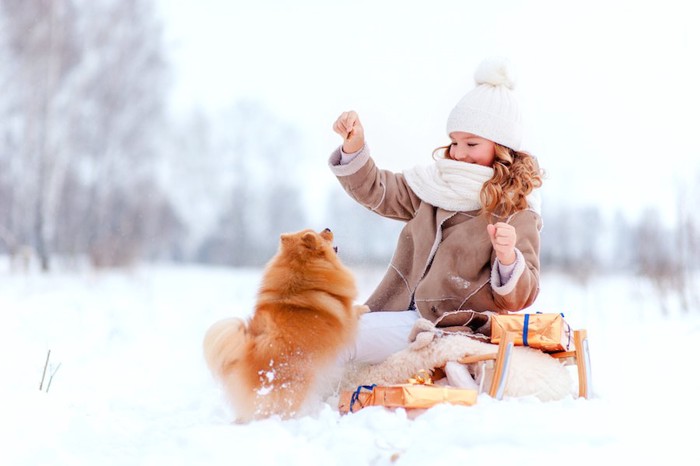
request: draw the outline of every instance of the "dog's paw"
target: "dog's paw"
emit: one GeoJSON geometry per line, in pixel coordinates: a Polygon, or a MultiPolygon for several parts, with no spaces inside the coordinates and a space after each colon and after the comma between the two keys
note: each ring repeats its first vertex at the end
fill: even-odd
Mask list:
{"type": "Polygon", "coordinates": [[[364,305],[353,305],[353,309],[355,313],[358,318],[362,315],[366,313],[370,312],[370,310],[368,306],[364,305]]]}

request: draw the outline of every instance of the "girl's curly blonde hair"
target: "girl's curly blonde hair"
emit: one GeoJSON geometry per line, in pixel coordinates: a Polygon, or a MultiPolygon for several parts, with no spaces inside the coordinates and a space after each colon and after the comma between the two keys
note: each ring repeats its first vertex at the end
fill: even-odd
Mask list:
{"type": "MultiPolygon", "coordinates": [[[[526,152],[516,151],[499,144],[495,144],[495,158],[492,166],[494,173],[491,179],[484,183],[480,193],[480,198],[482,206],[482,212],[493,215],[507,217],[516,212],[527,209],[528,205],[526,197],[535,189],[542,186],[543,174],[535,157],[526,152]]],[[[433,156],[441,151],[444,158],[449,158],[449,145],[447,146],[439,147],[433,151],[433,156]]]]}

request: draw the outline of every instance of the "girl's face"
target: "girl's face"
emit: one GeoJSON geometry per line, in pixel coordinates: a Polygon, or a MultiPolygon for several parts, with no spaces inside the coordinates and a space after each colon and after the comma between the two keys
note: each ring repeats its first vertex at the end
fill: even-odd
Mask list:
{"type": "Polygon", "coordinates": [[[449,148],[449,158],[453,160],[476,164],[491,167],[495,159],[495,143],[491,141],[466,132],[453,132],[449,134],[452,142],[449,148]]]}

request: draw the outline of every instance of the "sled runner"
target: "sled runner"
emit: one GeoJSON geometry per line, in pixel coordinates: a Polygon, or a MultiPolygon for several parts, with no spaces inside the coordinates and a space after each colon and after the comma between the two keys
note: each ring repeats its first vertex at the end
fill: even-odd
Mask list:
{"type": "Polygon", "coordinates": [[[572,351],[564,351],[551,354],[552,357],[565,360],[568,363],[575,363],[577,367],[579,390],[579,397],[590,398],[592,386],[591,373],[591,367],[587,331],[584,329],[574,330],[574,341],[575,349],[572,351]]]}
{"type": "MultiPolygon", "coordinates": [[[[488,392],[491,397],[498,399],[502,399],[510,366],[513,349],[517,343],[522,344],[523,339],[521,335],[513,331],[506,331],[499,335],[498,349],[496,353],[463,357],[458,362],[465,364],[481,363],[482,367],[487,362],[492,361],[494,366],[494,372],[488,392]]],[[[553,352],[549,353],[551,357],[563,360],[565,364],[576,364],[578,376],[578,391],[579,397],[590,398],[592,385],[591,378],[591,368],[587,330],[580,329],[573,332],[574,345],[572,350],[553,352]]]]}

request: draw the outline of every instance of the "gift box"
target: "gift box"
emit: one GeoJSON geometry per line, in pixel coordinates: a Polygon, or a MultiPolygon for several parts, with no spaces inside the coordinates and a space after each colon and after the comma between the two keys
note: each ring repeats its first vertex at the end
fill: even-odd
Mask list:
{"type": "Polygon", "coordinates": [[[441,386],[421,384],[399,384],[395,385],[379,386],[375,385],[358,387],[355,391],[342,391],[339,402],[339,409],[342,413],[353,412],[368,406],[384,406],[389,408],[426,409],[441,403],[446,403],[469,406],[476,404],[478,394],[476,390],[472,390],[441,386]]]}
{"type": "Polygon", "coordinates": [[[491,320],[491,342],[495,344],[499,343],[502,336],[507,332],[515,333],[515,344],[535,348],[547,352],[553,352],[568,351],[572,345],[572,332],[570,327],[564,319],[563,314],[553,313],[538,313],[534,314],[493,314],[491,320]]]}
{"type": "Polygon", "coordinates": [[[342,414],[346,414],[349,412],[355,412],[365,407],[373,405],[374,397],[374,393],[373,391],[376,385],[361,385],[363,386],[358,386],[356,390],[347,390],[341,391],[338,406],[339,410],[342,414]]]}

